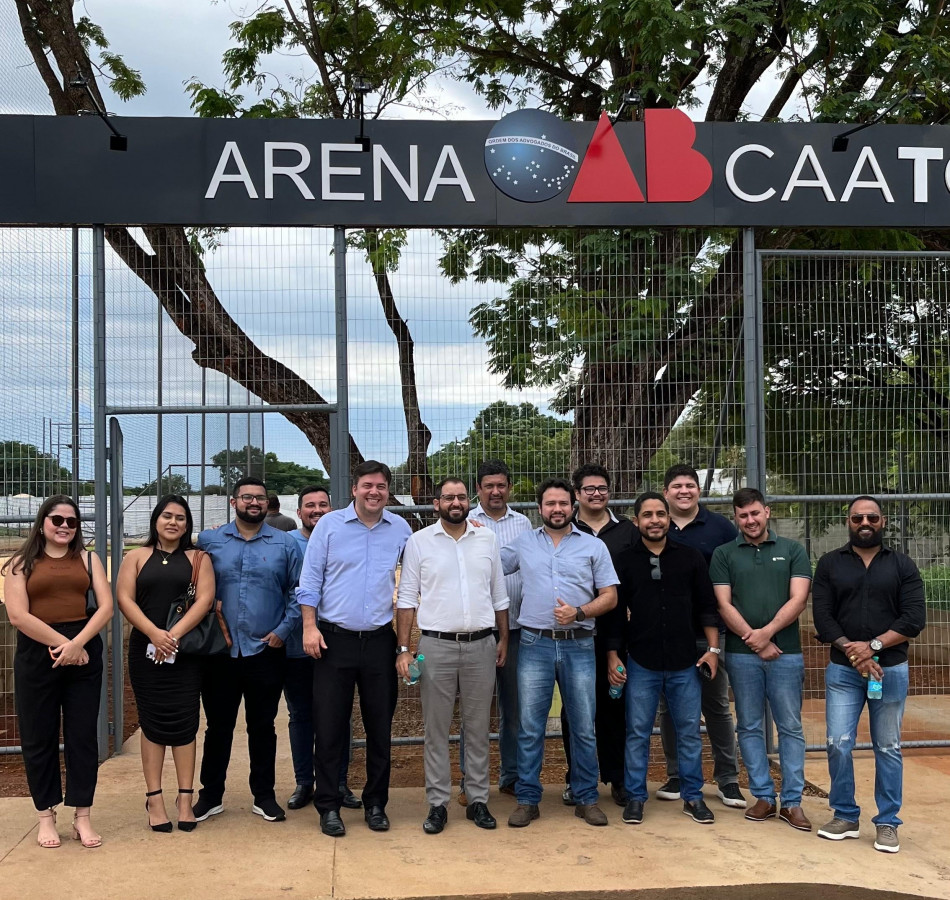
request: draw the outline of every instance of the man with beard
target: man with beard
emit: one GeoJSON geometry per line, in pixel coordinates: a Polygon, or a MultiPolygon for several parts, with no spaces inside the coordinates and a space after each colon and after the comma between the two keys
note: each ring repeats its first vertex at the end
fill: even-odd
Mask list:
{"type": "Polygon", "coordinates": [[[250,769],[249,784],[254,800],[251,811],[269,821],[283,821],[286,815],[275,799],[275,766],[277,739],[274,724],[284,680],[286,663],[284,644],[301,616],[294,592],[300,571],[301,556],[293,537],[266,524],[267,494],[263,480],[247,477],[236,482],[230,502],[237,518],[222,527],[201,532],[196,547],[209,553],[216,580],[216,591],[234,643],[229,654],[206,658],[202,686],[202,699],[207,722],[200,776],[202,786],[194,811],[197,822],[223,812],[223,798],[237,713],[243,698],[247,728],[250,769]]]}
{"type": "Polygon", "coordinates": [[[546,724],[556,681],[570,722],[571,764],[571,789],[576,800],[575,815],[591,825],[607,825],[607,817],[597,805],[598,771],[594,724],[596,668],[592,620],[616,607],[618,579],[605,543],[581,532],[571,520],[575,498],[571,484],[563,479],[548,479],[539,486],[537,496],[542,527],[523,533],[501,551],[505,573],[520,570],[525,584],[518,621],[521,626],[518,680],[520,717],[518,761],[517,807],[508,820],[509,827],[525,827],[538,817],[542,789],[540,781],[546,724]]]}
{"type": "Polygon", "coordinates": [[[900,848],[897,830],[902,823],[899,815],[902,799],[901,721],[908,688],[908,640],[917,637],[925,626],[925,604],[923,583],[916,565],[908,556],[883,545],[882,537],[887,521],[877,500],[867,495],[855,498],[848,508],[849,543],[822,556],[816,568],[813,590],[813,614],[819,640],[831,644],[830,661],[826,669],[827,752],[831,784],[829,799],[834,818],[818,830],[818,836],[832,840],[859,837],[860,807],[856,805],[852,753],[857,737],[857,726],[863,707],[867,703],[875,766],[876,839],[873,846],[879,851],[897,853],[900,848]],[[871,699],[867,696],[869,676],[882,683],[881,697],[871,699]]]}
{"type": "Polygon", "coordinates": [[[496,537],[490,529],[477,527],[468,521],[469,505],[467,486],[458,477],[446,477],[436,486],[433,504],[440,520],[409,537],[404,553],[398,592],[396,619],[399,651],[396,662],[397,674],[408,681],[412,654],[408,645],[416,609],[421,635],[416,649],[426,657],[420,688],[425,727],[424,757],[428,814],[422,827],[428,835],[443,832],[447,819],[447,803],[451,795],[451,771],[448,740],[457,693],[466,740],[466,765],[467,817],[480,828],[495,829],[496,821],[488,809],[490,712],[497,667],[504,666],[508,643],[507,598],[496,537]]]}
{"type": "Polygon", "coordinates": [[[811,824],[800,807],[804,781],[805,745],[801,716],[804,669],[798,620],[806,605],[811,581],[811,565],[803,546],[774,533],[769,527],[770,510],[757,488],[742,488],[734,494],[733,505],[739,536],[733,541],[715,548],[709,569],[721,615],[726,625],[726,665],[735,700],[739,747],[749,775],[750,790],[757,802],[745,812],[745,819],[760,823],[777,816],[776,795],[765,744],[766,701],[771,710],[778,732],[782,782],[780,818],[796,830],[811,831],[811,824]]]}
{"type": "MultiPolygon", "coordinates": [[[[315,743],[313,721],[313,659],[303,651],[302,620],[295,628],[286,642],[287,661],[284,694],[289,716],[288,727],[296,787],[287,804],[292,811],[303,808],[313,800],[315,743]]],[[[302,526],[289,533],[297,542],[302,559],[306,551],[307,543],[319,519],[332,508],[328,491],[320,486],[313,485],[302,488],[299,493],[297,514],[302,526]]],[[[341,763],[339,785],[343,806],[352,809],[360,809],[363,803],[348,787],[349,752],[341,763]]]]}
{"type": "Polygon", "coordinates": [[[622,819],[626,824],[641,824],[647,796],[647,777],[652,731],[661,692],[666,696],[676,735],[683,812],[699,824],[712,824],[716,819],[703,800],[702,744],[700,736],[701,694],[701,672],[715,678],[720,648],[716,602],[705,561],[699,551],[666,539],[671,525],[667,500],[657,492],[644,492],[635,500],[633,521],[640,537],[618,563],[625,603],[624,616],[612,618],[607,639],[607,676],[612,685],[626,684],[625,786],[628,796],[622,819]],[[702,627],[707,644],[697,662],[695,640],[695,623],[702,627]],[[625,660],[626,672],[618,671],[625,660]]]}
{"type": "Polygon", "coordinates": [[[337,838],[347,833],[339,812],[343,802],[338,780],[341,763],[347,753],[355,688],[359,690],[360,708],[366,739],[366,781],[362,796],[365,820],[371,831],[387,832],[391,824],[386,814],[391,768],[391,726],[397,698],[395,635],[392,626],[396,568],[411,530],[405,520],[385,510],[390,497],[391,471],[384,463],[369,459],[354,469],[351,505],[321,517],[307,545],[297,594],[302,610],[304,651],[314,659],[315,789],[314,805],[319,813],[322,833],[337,838]]]}
{"type": "MultiPolygon", "coordinates": [[[[517,618],[520,611],[522,592],[522,580],[519,571],[504,576],[506,592],[509,599],[508,618],[509,640],[505,665],[497,670],[497,706],[499,722],[499,791],[504,794],[514,795],[517,778],[518,731],[519,720],[517,676],[517,666],[520,632],[517,618]]],[[[499,547],[503,547],[512,542],[522,532],[531,530],[532,526],[528,518],[508,505],[512,485],[511,472],[502,460],[487,460],[479,465],[477,472],[477,494],[480,502],[471,510],[471,519],[495,532],[499,547]]],[[[468,802],[464,789],[464,732],[463,728],[459,754],[463,780],[459,801],[463,806],[468,802]]]]}

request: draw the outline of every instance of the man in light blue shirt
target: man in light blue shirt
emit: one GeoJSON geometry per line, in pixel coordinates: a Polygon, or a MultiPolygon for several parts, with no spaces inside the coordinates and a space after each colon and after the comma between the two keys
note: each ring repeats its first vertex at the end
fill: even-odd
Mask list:
{"type": "Polygon", "coordinates": [[[308,542],[297,594],[302,610],[304,651],[314,658],[314,722],[316,735],[315,800],[323,833],[335,837],[345,835],[337,777],[349,738],[349,723],[356,687],[359,691],[360,708],[366,735],[367,780],[362,793],[365,820],[372,831],[387,831],[390,823],[384,809],[388,803],[391,760],[391,725],[397,697],[395,632],[392,627],[395,570],[411,531],[405,520],[385,510],[390,495],[391,471],[385,464],[370,460],[355,468],[351,505],[322,516],[308,542]]]}
{"type": "Polygon", "coordinates": [[[268,499],[263,481],[250,477],[237,482],[230,502],[235,511],[235,521],[200,533],[196,547],[209,553],[216,578],[216,591],[234,643],[228,656],[208,657],[202,683],[202,698],[207,721],[200,778],[202,786],[194,811],[197,822],[223,812],[223,797],[238,709],[244,699],[250,767],[249,785],[254,799],[251,811],[269,821],[282,821],[286,815],[275,799],[275,766],[277,739],[274,724],[285,676],[285,642],[301,616],[294,592],[302,558],[293,537],[264,523],[268,499]]]}
{"type": "Polygon", "coordinates": [[[616,607],[618,578],[605,543],[579,530],[571,520],[576,495],[570,483],[562,479],[547,479],[537,490],[542,527],[523,533],[501,552],[505,573],[520,569],[523,579],[523,595],[518,620],[521,627],[518,680],[520,714],[517,793],[518,806],[508,820],[509,827],[524,827],[538,817],[542,790],[540,782],[546,723],[556,681],[569,719],[571,752],[571,788],[577,801],[574,814],[592,825],[607,825],[607,818],[597,805],[598,765],[594,730],[596,669],[592,620],[616,607]]]}

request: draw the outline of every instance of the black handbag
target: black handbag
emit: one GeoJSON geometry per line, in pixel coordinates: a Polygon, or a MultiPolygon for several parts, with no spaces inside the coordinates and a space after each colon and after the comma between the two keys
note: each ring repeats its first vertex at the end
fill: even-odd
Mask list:
{"type": "MultiPolygon", "coordinates": [[[[221,610],[221,600],[215,599],[211,609],[205,617],[179,639],[178,652],[190,655],[216,655],[227,653],[232,645],[232,640],[221,610]]],[[[193,556],[191,581],[185,591],[169,609],[165,630],[171,630],[186,614],[194,602],[199,571],[205,552],[198,550],[193,556]]]]}
{"type": "Polygon", "coordinates": [[[98,610],[98,605],[93,584],[92,565],[91,561],[92,557],[92,552],[87,550],[87,568],[89,576],[89,584],[86,594],[86,608],[85,610],[87,618],[91,618],[98,610]]]}

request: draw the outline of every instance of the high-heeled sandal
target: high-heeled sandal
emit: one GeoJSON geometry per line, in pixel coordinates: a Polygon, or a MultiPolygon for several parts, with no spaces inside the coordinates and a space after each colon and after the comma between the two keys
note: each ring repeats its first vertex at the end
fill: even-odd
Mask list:
{"type": "MultiPolygon", "coordinates": [[[[192,832],[197,828],[198,822],[196,821],[182,821],[179,817],[178,824],[178,829],[184,832],[192,832]]],[[[179,796],[176,796],[175,804],[180,813],[179,799],[181,794],[194,794],[194,789],[187,789],[179,788],[178,790],[179,796]]]]}
{"type": "MultiPolygon", "coordinates": [[[[61,841],[59,835],[54,838],[40,839],[37,834],[37,842],[40,847],[46,849],[53,849],[61,847],[61,841]]],[[[55,828],[56,822],[56,810],[51,807],[37,814],[39,819],[51,819],[55,828]]]]}
{"type": "Polygon", "coordinates": [[[146,793],[146,802],[145,806],[148,824],[153,832],[164,833],[171,833],[173,829],[172,823],[169,821],[155,825],[150,823],[149,806],[148,798],[154,796],[163,794],[162,788],[157,790],[146,793]]]}
{"type": "Polygon", "coordinates": [[[82,847],[89,849],[94,849],[102,846],[102,837],[96,834],[94,837],[84,838],[80,835],[76,825],[76,820],[80,818],[90,818],[90,813],[82,814],[75,813],[72,824],[72,834],[73,840],[77,840],[81,842],[82,847]]]}

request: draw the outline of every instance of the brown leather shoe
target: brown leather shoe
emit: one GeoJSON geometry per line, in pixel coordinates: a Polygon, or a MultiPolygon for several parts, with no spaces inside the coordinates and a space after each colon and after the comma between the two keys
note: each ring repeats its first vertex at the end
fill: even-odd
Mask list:
{"type": "Polygon", "coordinates": [[[812,830],[812,825],[804,813],[801,806],[796,806],[792,807],[783,807],[779,813],[779,818],[785,821],[792,827],[798,830],[809,832],[812,830]]]}
{"type": "Polygon", "coordinates": [[[539,809],[537,805],[519,804],[509,817],[507,826],[516,828],[525,827],[529,825],[531,821],[539,818],[539,809]]]}
{"type": "Polygon", "coordinates": [[[765,799],[757,799],[754,805],[746,811],[745,816],[747,820],[760,822],[776,816],[776,805],[765,799]]]}
{"type": "Polygon", "coordinates": [[[608,820],[604,812],[595,804],[584,805],[579,803],[575,808],[575,816],[579,818],[583,818],[587,824],[595,826],[607,826],[608,820]]]}

